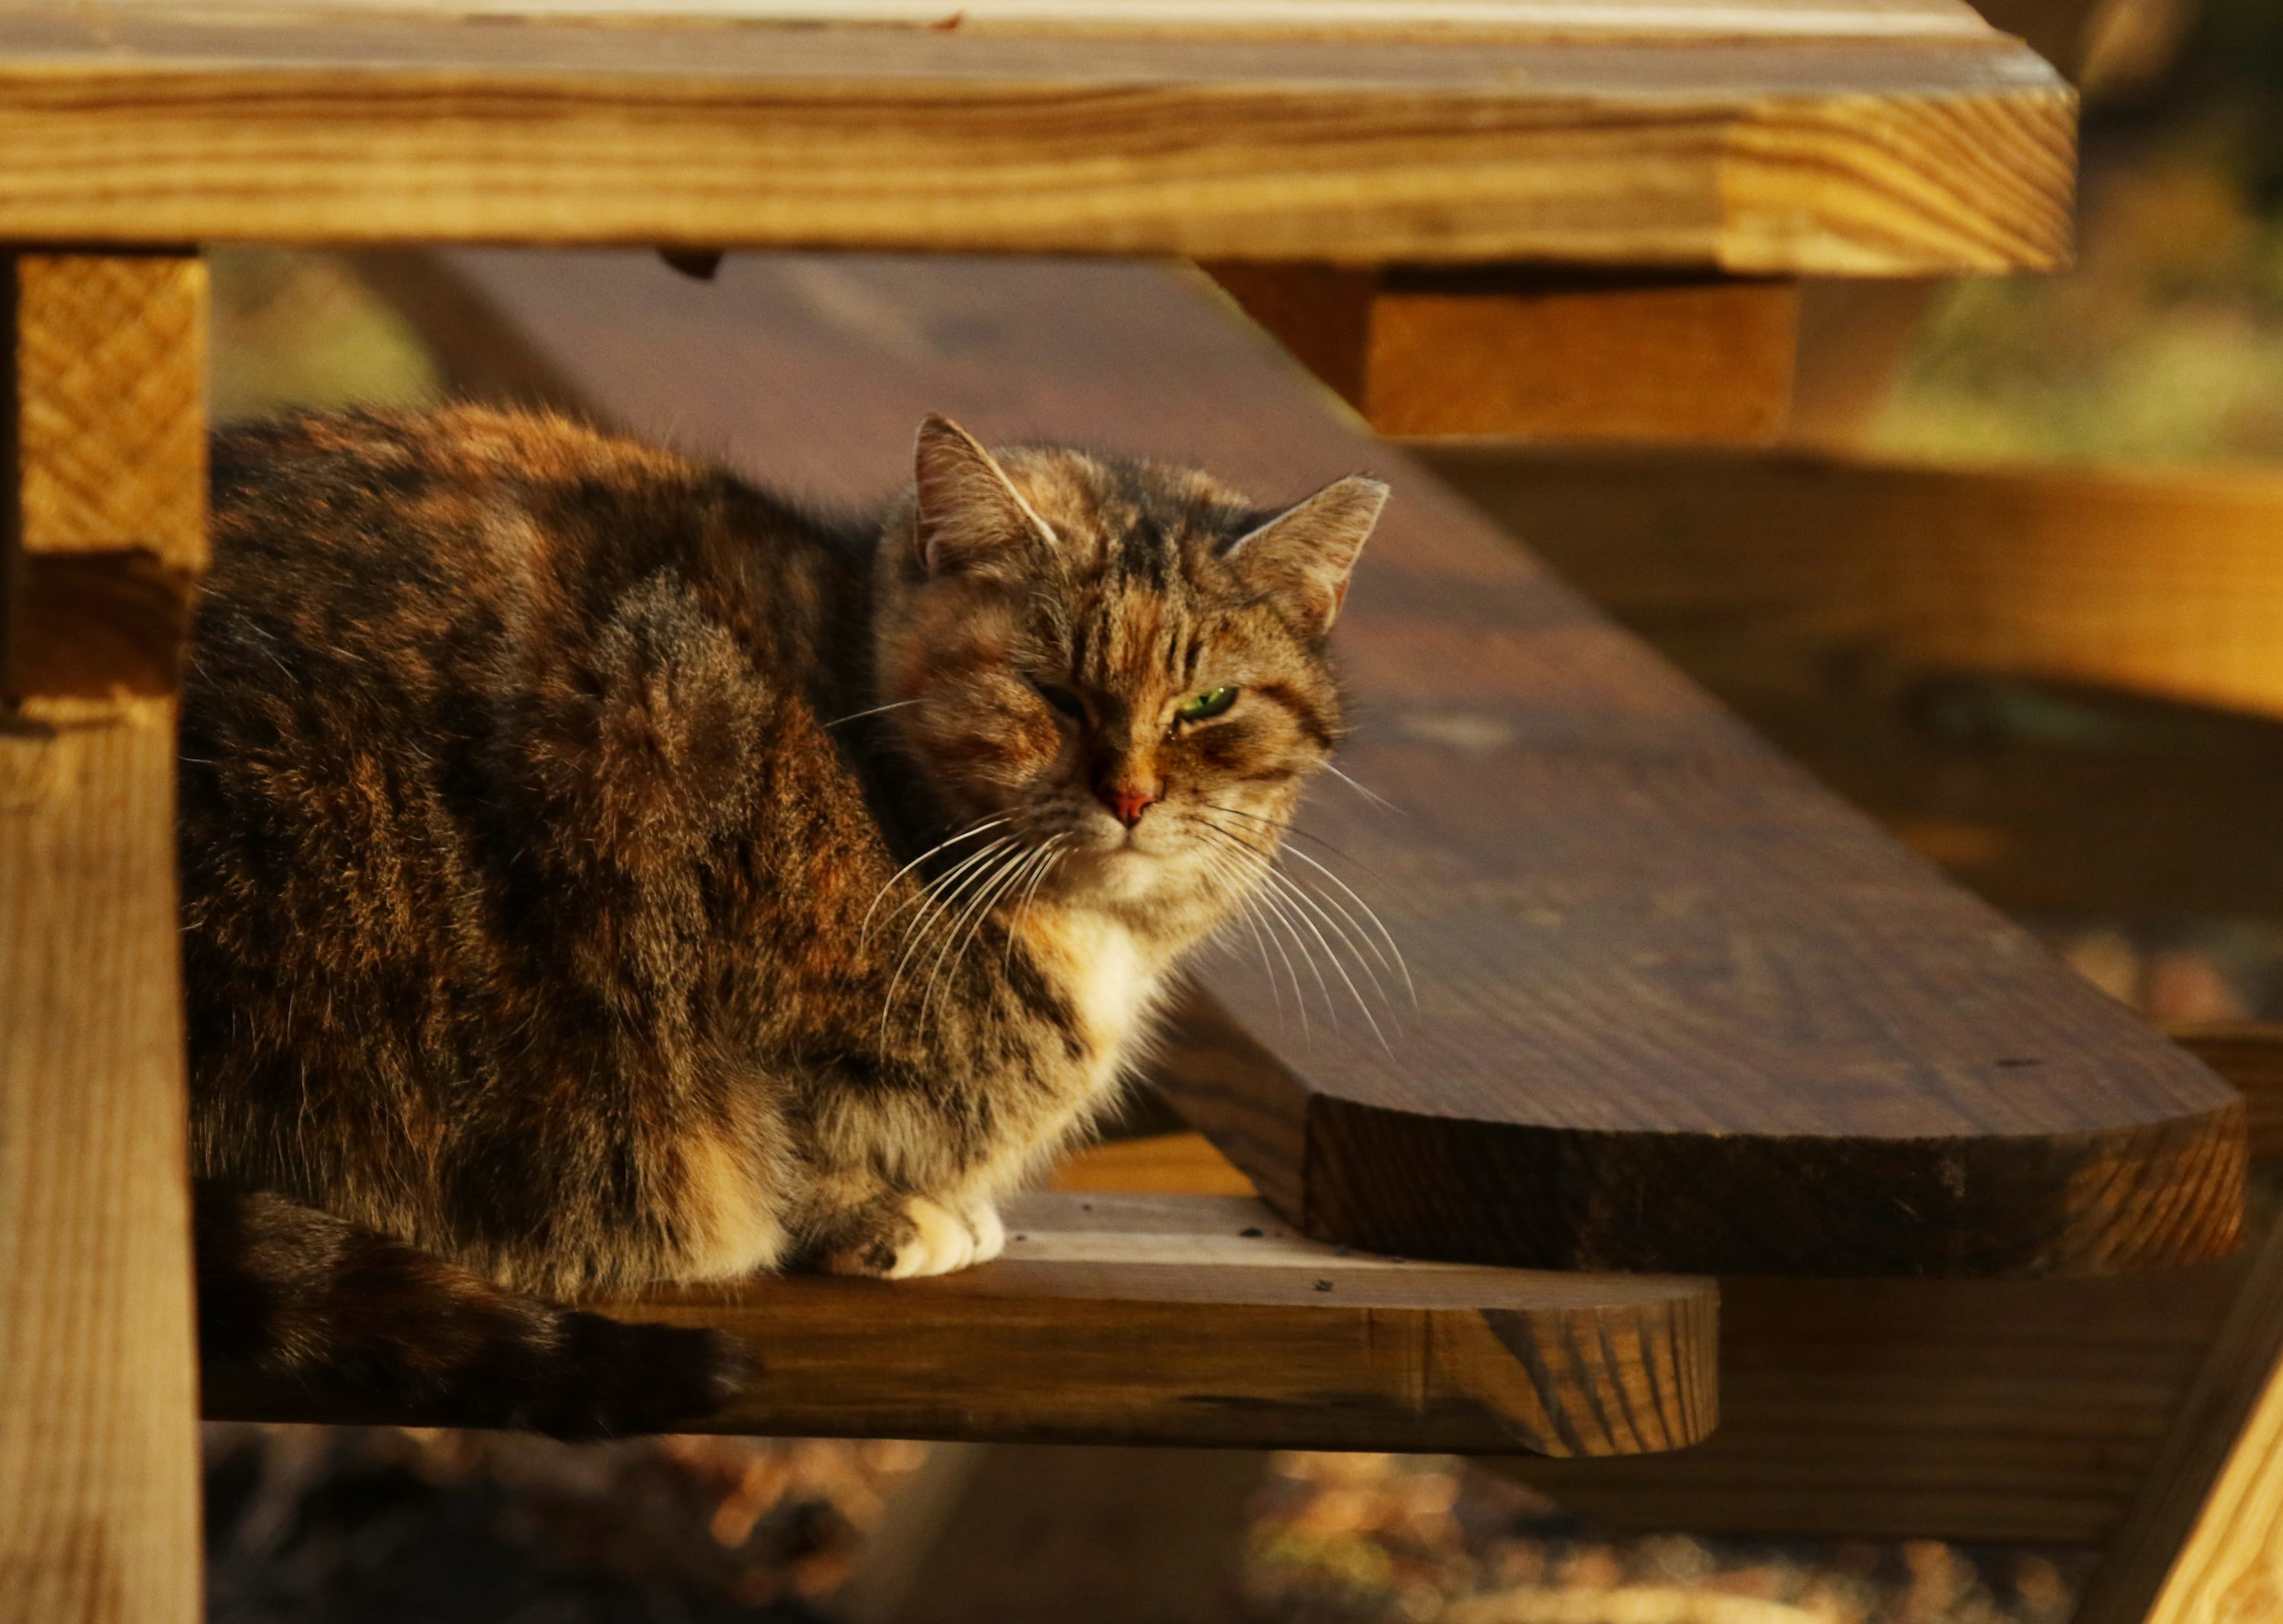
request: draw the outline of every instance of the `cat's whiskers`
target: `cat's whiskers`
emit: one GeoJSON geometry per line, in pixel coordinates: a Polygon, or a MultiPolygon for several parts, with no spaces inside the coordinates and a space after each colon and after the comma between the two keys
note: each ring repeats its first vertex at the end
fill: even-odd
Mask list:
{"type": "Polygon", "coordinates": [[[928,901],[907,928],[904,949],[892,973],[882,1011],[882,1030],[884,1036],[905,972],[916,953],[976,880],[991,871],[989,863],[1001,851],[1017,843],[1012,836],[1001,836],[961,863],[924,889],[928,901]]]}
{"type": "Polygon", "coordinates": [[[838,717],[821,725],[828,730],[850,722],[920,704],[919,698],[884,704],[838,717]]]}
{"type": "MultiPolygon", "coordinates": [[[[927,849],[898,870],[875,895],[860,929],[860,942],[868,937],[873,917],[880,904],[900,880],[931,857],[956,844],[1010,823],[1011,819],[1002,816],[975,824],[951,836],[927,849]]],[[[928,887],[922,886],[889,917],[892,921],[920,897],[925,896],[928,887]]]]}
{"type": "MultiPolygon", "coordinates": [[[[1296,924],[1290,905],[1271,889],[1256,887],[1251,894],[1272,926],[1298,949],[1302,961],[1307,963],[1325,999],[1327,1015],[1336,1033],[1338,1029],[1338,1008],[1314,954],[1296,924]]],[[[1205,820],[1196,819],[1197,826],[1207,830],[1240,855],[1239,866],[1253,871],[1256,880],[1269,871],[1269,859],[1265,853],[1205,820]]],[[[1305,1030],[1305,1003],[1304,994],[1299,995],[1305,1030]]],[[[1296,994],[1299,987],[1295,974],[1296,994]]]]}
{"type": "MultiPolygon", "coordinates": [[[[1285,937],[1292,933],[1292,925],[1261,896],[1257,872],[1244,872],[1248,867],[1256,871],[1263,864],[1255,851],[1249,863],[1218,849],[1212,853],[1243,902],[1247,918],[1257,921],[1256,931],[1265,929],[1265,937],[1274,948],[1292,984],[1292,1005],[1299,1013],[1300,1042],[1308,1042],[1308,989],[1300,986],[1299,971],[1285,944],[1285,937]]],[[[1305,960],[1308,956],[1308,943],[1292,936],[1305,960]]],[[[1269,988],[1276,984],[1276,971],[1269,968],[1269,988]]],[[[1334,1030],[1339,1030],[1338,1011],[1331,1011],[1334,1030]]],[[[1283,1006],[1279,1002],[1279,1014],[1283,1014],[1283,1006]]],[[[1327,989],[1327,1003],[1332,993],[1327,989]]]]}
{"type": "MultiPolygon", "coordinates": [[[[1295,857],[1315,870],[1354,902],[1377,933],[1376,941],[1338,899],[1318,891],[1371,948],[1373,954],[1391,973],[1401,973],[1414,1009],[1418,1004],[1416,988],[1401,950],[1375,910],[1332,869],[1309,855],[1286,844],[1280,848],[1279,855],[1295,857]]],[[[1267,824],[1272,822],[1257,815],[1211,802],[1200,802],[1212,809],[1267,824]]],[[[1285,834],[1298,832],[1286,829],[1285,834]]]]}
{"type": "Polygon", "coordinates": [[[1403,809],[1391,800],[1364,785],[1334,764],[1327,761],[1321,763],[1322,769],[1346,784],[1367,800],[1387,811],[1399,813],[1403,809]]]}
{"type": "Polygon", "coordinates": [[[1010,915],[1002,956],[1002,967],[1010,961],[1016,937],[1015,926],[1028,912],[1041,884],[1058,862],[1063,852],[1076,838],[1067,832],[1053,835],[1040,847],[1040,855],[1023,895],[1010,915]]]}
{"type": "MultiPolygon", "coordinates": [[[[1251,894],[1254,886],[1236,869],[1233,861],[1216,849],[1208,847],[1203,852],[1208,868],[1229,887],[1238,915],[1251,934],[1261,958],[1264,973],[1269,984],[1281,1025],[1283,1016],[1281,988],[1276,980],[1275,967],[1267,956],[1272,937],[1263,933],[1258,918],[1258,910],[1251,894]]],[[[1294,988],[1304,1039],[1307,1032],[1305,1008],[1296,972],[1280,941],[1274,944],[1294,988]]]]}
{"type": "Polygon", "coordinates": [[[957,969],[993,904],[1020,879],[1036,856],[1036,848],[1020,848],[1000,863],[952,926],[932,965],[918,1011],[918,1023],[924,1027],[939,981],[948,961],[955,980],[957,969]]]}
{"type": "MultiPolygon", "coordinates": [[[[1382,1004],[1392,1008],[1385,988],[1367,960],[1358,938],[1369,943],[1369,936],[1343,907],[1339,910],[1347,921],[1344,925],[1327,910],[1319,894],[1274,867],[1274,852],[1257,846],[1237,833],[1206,818],[1197,818],[1197,825],[1251,853],[1258,862],[1260,877],[1268,888],[1260,894],[1289,914],[1288,927],[1294,922],[1320,945],[1383,1049],[1392,1053],[1391,1046],[1341,954],[1341,948],[1363,973],[1382,1004]]],[[[1312,968],[1321,982],[1321,972],[1310,955],[1312,968]]]]}

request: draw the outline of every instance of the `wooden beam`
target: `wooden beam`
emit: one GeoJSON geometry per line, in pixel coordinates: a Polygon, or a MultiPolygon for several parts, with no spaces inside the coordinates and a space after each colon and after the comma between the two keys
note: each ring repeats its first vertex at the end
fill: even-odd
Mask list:
{"type": "Polygon", "coordinates": [[[1414,439],[1486,436],[1539,441],[1772,443],[1785,426],[1792,393],[1799,292],[1792,282],[1637,275],[1561,276],[1539,270],[1439,276],[1414,269],[1369,271],[1329,265],[1217,262],[1204,268],[1243,309],[1384,436],[1414,439]]]}
{"type": "MultiPolygon", "coordinates": [[[[1597,1277],[1383,1260],[1303,1238],[1249,1198],[1113,1196],[1064,1192],[1023,1197],[1008,1207],[1009,1253],[992,1265],[936,1279],[889,1283],[807,1275],[666,1290],[588,1304],[619,1317],[718,1326],[748,1344],[761,1373],[710,1429],[770,1434],[1587,1454],[1679,1448],[1702,1439],[1714,1425],[1717,1295],[1710,1282],[1648,1277],[1597,1277]]],[[[208,1371],[206,1409],[213,1418],[421,1421],[249,1381],[238,1372],[208,1371]]]]}
{"type": "Polygon", "coordinates": [[[196,1620],[199,1613],[199,1539],[178,941],[175,895],[171,671],[190,588],[204,561],[203,273],[194,260],[23,254],[5,263],[10,324],[0,451],[7,472],[0,506],[0,1616],[86,1624],[196,1620]],[[86,636],[59,652],[65,629],[86,636]]]}
{"type": "Polygon", "coordinates": [[[2283,853],[2271,836],[2283,769],[2283,574],[2271,542],[2283,519],[2283,479],[2240,470],[2158,473],[1912,467],[1825,457],[1660,451],[1554,452],[1451,447],[1420,451],[1441,475],[1609,610],[1846,794],[1984,894],[2014,908],[2167,914],[2283,910],[2283,853]]]}
{"type": "Polygon", "coordinates": [[[1212,972],[1223,1032],[1170,1050],[1176,1104],[1309,1232],[1388,1251],[1547,1267],[1728,1272],[2088,1273],[2186,1261],[2230,1249],[2240,1213],[2242,1105],[2231,1091],[1983,906],[1947,886],[1781,761],[1401,457],[1354,434],[1262,346],[1247,344],[1193,285],[1150,267],[730,259],[713,284],[694,284],[643,256],[455,254],[448,267],[610,422],[666,423],[772,482],[853,502],[903,480],[912,422],[943,409],[993,436],[1039,433],[1203,461],[1263,495],[1304,490],[1362,465],[1392,478],[1398,494],[1344,612],[1339,639],[1362,709],[1343,768],[1394,803],[1391,811],[1330,780],[1309,800],[1305,842],[1383,911],[1414,972],[1420,1002],[1375,1003],[1383,1048],[1328,965],[1304,1029],[1284,972],[1225,959],[1212,972]]]}
{"type": "Polygon", "coordinates": [[[2283,1226],[2262,1245],[2121,1530],[2109,1546],[2075,1614],[2076,1624],[2193,1624],[2272,1618],[2283,1605],[2283,1226]]]}
{"type": "Polygon", "coordinates": [[[2019,43],[1992,31],[1931,40],[1706,39],[1701,32],[1578,42],[1178,38],[635,20],[606,28],[543,18],[510,28],[402,18],[214,19],[187,4],[82,14],[19,6],[0,11],[0,234],[58,240],[626,243],[699,248],[794,246],[1451,262],[1505,259],[1697,267],[1747,275],[1898,275],[2058,267],[2069,254],[2075,96],[2019,43]]]}

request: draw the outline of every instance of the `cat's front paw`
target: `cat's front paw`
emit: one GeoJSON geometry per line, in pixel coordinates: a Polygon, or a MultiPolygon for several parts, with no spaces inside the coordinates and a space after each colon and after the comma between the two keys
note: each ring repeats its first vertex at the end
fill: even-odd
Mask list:
{"type": "MultiPolygon", "coordinates": [[[[882,1213],[869,1232],[857,1234],[826,1250],[822,1264],[828,1272],[898,1279],[950,1273],[978,1261],[978,1236],[959,1215],[928,1197],[911,1196],[882,1213]]],[[[1003,1246],[1003,1227],[998,1233],[1003,1246]]]]}
{"type": "Polygon", "coordinates": [[[1007,1239],[1007,1230],[994,1206],[987,1200],[962,1205],[962,1214],[974,1239],[974,1253],[970,1261],[978,1265],[993,1260],[1003,1253],[1007,1239]]]}

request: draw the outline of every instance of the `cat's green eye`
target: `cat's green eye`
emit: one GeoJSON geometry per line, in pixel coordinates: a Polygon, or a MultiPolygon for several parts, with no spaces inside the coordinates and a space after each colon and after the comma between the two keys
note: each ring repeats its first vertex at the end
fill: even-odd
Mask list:
{"type": "Polygon", "coordinates": [[[1229,709],[1239,693],[1235,687],[1223,686],[1204,691],[1193,696],[1177,708],[1176,716],[1181,722],[1195,722],[1218,716],[1229,709]]]}

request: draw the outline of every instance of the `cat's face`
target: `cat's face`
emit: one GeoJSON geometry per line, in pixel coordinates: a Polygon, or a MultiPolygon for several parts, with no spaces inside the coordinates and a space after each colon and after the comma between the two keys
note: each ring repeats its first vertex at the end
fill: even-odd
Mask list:
{"type": "Polygon", "coordinates": [[[879,696],[896,730],[959,826],[977,832],[945,855],[973,855],[977,889],[1014,900],[1035,882],[1045,894],[1142,909],[1212,908],[1248,891],[1290,818],[1302,780],[1324,763],[1342,729],[1337,690],[1322,644],[1386,493],[1375,480],[1346,479],[1284,512],[1261,509],[1199,473],[1044,448],[1009,450],[994,458],[949,423],[931,418],[920,435],[916,497],[892,521],[883,561],[877,650],[879,696]]]}

